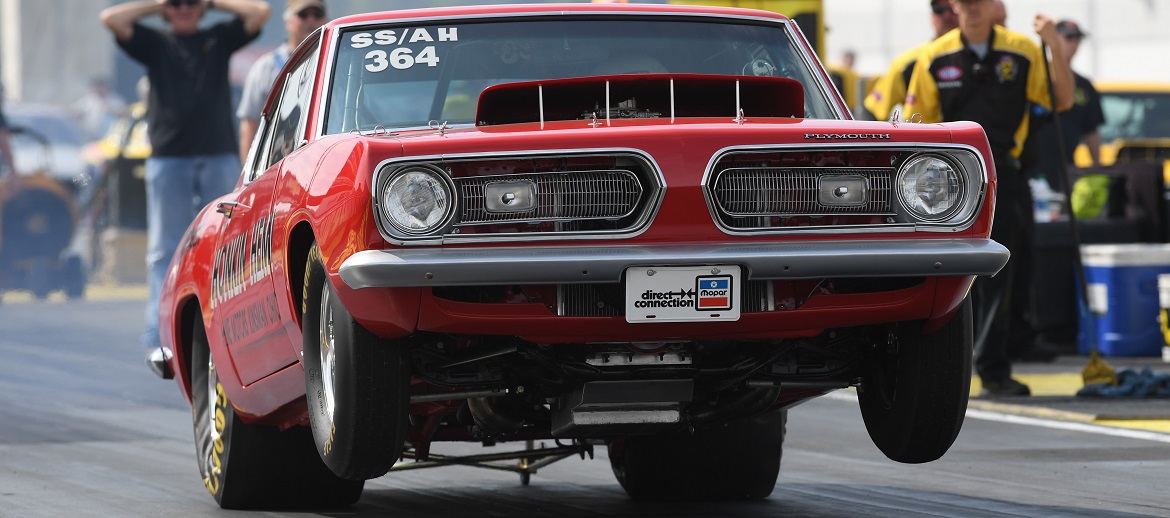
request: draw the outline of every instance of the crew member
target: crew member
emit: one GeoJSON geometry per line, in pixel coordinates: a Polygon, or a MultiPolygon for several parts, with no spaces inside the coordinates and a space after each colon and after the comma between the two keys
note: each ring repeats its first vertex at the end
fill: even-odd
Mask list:
{"type": "MultiPolygon", "coordinates": [[[[906,50],[894,59],[887,72],[876,81],[873,88],[863,101],[866,108],[877,120],[886,120],[897,107],[903,104],[909,80],[918,56],[930,42],[906,50]]],[[[957,27],[957,17],[949,0],[931,0],[931,21],[936,39],[957,27]]]]}

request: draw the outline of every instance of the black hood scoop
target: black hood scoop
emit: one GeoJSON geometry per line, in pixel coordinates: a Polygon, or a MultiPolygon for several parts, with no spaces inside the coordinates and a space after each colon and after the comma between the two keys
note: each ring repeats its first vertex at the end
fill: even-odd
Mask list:
{"type": "Polygon", "coordinates": [[[604,120],[642,118],[666,118],[725,117],[733,121],[745,117],[804,118],[804,92],[801,84],[793,79],[770,77],[704,75],[690,74],[646,74],[601,76],[509,83],[494,85],[484,90],[479,97],[476,120],[478,126],[588,119],[604,120]]]}

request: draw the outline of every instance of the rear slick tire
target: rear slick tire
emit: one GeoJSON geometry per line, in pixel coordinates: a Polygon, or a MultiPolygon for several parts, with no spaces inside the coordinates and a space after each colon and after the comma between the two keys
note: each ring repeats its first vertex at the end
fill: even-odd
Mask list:
{"type": "Polygon", "coordinates": [[[653,435],[628,437],[610,442],[608,450],[612,469],[618,481],[630,497],[636,500],[665,501],[698,501],[764,499],[772,493],[778,477],[786,431],[787,411],[781,410],[696,430],[692,433],[682,430],[653,435]]]}
{"type": "Polygon", "coordinates": [[[858,397],[863,420],[874,444],[891,460],[912,464],[930,462],[942,457],[949,449],[957,437],[964,421],[970,390],[973,350],[973,322],[971,301],[969,296],[950,321],[939,330],[928,335],[904,333],[898,337],[897,351],[878,350],[869,366],[858,397]]]}
{"type": "Polygon", "coordinates": [[[317,451],[330,470],[339,477],[352,480],[366,480],[383,476],[400,457],[407,432],[410,389],[410,356],[406,344],[377,337],[356,322],[340,300],[327,278],[318,246],[314,244],[309,251],[305,272],[305,297],[302,307],[303,361],[309,418],[317,451]]]}
{"type": "Polygon", "coordinates": [[[191,375],[196,453],[200,474],[205,486],[222,509],[240,509],[339,508],[351,505],[360,498],[364,483],[340,479],[332,474],[319,458],[313,446],[311,431],[305,427],[295,427],[283,432],[274,427],[248,424],[242,421],[229,400],[218,377],[214,360],[210,355],[202,318],[196,315],[192,324],[191,375]]]}

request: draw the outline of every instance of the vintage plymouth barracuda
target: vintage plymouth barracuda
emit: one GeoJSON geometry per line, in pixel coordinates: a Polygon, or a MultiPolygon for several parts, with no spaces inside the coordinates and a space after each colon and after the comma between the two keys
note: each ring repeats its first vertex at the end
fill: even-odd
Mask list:
{"type": "Polygon", "coordinates": [[[797,26],[779,14],[742,9],[659,5],[547,5],[444,8],[355,15],[332,21],[296,48],[269,96],[257,136],[235,191],[212,203],[199,215],[173,255],[160,310],[169,371],[192,404],[198,465],[205,485],[222,507],[346,506],[358,500],[365,481],[393,471],[452,463],[516,470],[524,481],[540,465],[604,445],[618,482],[635,499],[766,498],[776,484],[789,407],[840,388],[856,389],[865,426],[877,447],[895,462],[932,462],[948,451],[963,423],[970,383],[973,314],[967,294],[975,276],[995,274],[1007,262],[1008,250],[989,239],[996,181],[985,134],[974,123],[924,124],[854,121],[797,26]],[[452,458],[431,451],[443,441],[529,444],[515,453],[452,458]]]}

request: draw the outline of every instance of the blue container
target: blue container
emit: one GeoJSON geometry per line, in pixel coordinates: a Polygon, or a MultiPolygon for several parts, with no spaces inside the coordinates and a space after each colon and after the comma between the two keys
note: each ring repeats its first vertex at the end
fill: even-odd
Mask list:
{"type": "Polygon", "coordinates": [[[1095,341],[1100,354],[1108,356],[1160,356],[1164,341],[1158,320],[1159,308],[1158,274],[1170,273],[1170,244],[1124,244],[1120,245],[1086,245],[1081,247],[1089,298],[1090,315],[1086,318],[1082,315],[1078,331],[1078,349],[1081,354],[1088,354],[1092,349],[1095,341]]]}

